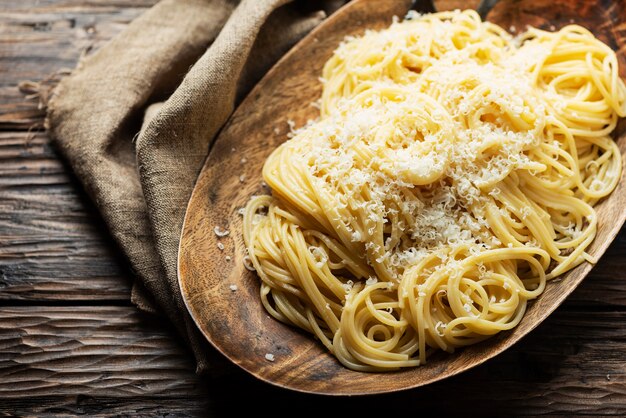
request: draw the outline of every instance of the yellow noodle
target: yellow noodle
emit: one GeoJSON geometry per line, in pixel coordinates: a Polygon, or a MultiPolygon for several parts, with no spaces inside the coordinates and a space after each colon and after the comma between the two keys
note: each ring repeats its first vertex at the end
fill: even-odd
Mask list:
{"type": "Polygon", "coordinates": [[[593,258],[586,251],[598,228],[594,205],[614,190],[621,175],[621,154],[611,135],[626,110],[626,88],[618,73],[616,54],[584,28],[572,24],[554,33],[532,28],[515,38],[494,24],[483,22],[473,10],[407,16],[384,29],[344,40],[324,67],[320,118],[297,131],[292,138],[273,151],[263,167],[263,176],[273,194],[251,198],[245,209],[243,235],[250,260],[261,282],[261,300],[268,312],[278,320],[303,329],[316,336],[345,367],[362,371],[388,371],[425,364],[432,353],[475,344],[519,324],[530,301],[541,295],[548,281],[593,258]]]}

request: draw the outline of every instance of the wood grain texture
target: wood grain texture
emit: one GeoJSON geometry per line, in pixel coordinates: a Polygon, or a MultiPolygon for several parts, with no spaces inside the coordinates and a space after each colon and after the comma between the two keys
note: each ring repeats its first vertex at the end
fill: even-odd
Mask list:
{"type": "Polygon", "coordinates": [[[131,278],[120,253],[113,244],[96,210],[87,200],[76,181],[50,144],[47,136],[42,133],[16,132],[0,132],[0,301],[47,300],[63,301],[76,300],[114,300],[128,304],[130,293],[131,278]]]}
{"type": "MultiPolygon", "coordinates": [[[[463,374],[432,385],[396,394],[351,398],[308,396],[268,385],[235,368],[215,379],[195,376],[191,357],[162,320],[142,315],[130,306],[112,306],[128,303],[130,273],[99,220],[99,216],[49,142],[44,132],[36,129],[44,123],[37,99],[26,99],[16,84],[25,79],[40,81],[72,64],[91,45],[87,34],[98,37],[94,49],[123,28],[129,19],[156,1],[124,0],[1,0],[0,5],[0,129],[0,171],[0,416],[232,416],[253,404],[262,408],[277,399],[275,416],[293,415],[295,408],[374,414],[391,404],[395,410],[413,410],[445,416],[626,416],[626,359],[625,274],[626,232],[622,231],[598,265],[562,306],[524,340],[494,359],[463,374]],[[119,379],[111,392],[103,382],[112,383],[115,377],[119,379]],[[450,391],[458,395],[458,402],[448,402],[450,391]],[[8,50],[7,43],[25,45],[8,50]],[[74,27],[66,17],[77,17],[74,27]],[[69,306],[51,307],[45,304],[63,304],[69,306]],[[88,377],[81,369],[89,365],[88,377]],[[10,39],[4,33],[14,31],[10,39]]],[[[462,6],[471,1],[439,0],[436,5],[453,4],[462,6]]],[[[287,132],[287,123],[280,123],[281,133],[287,132]]]]}
{"type": "Polygon", "coordinates": [[[402,413],[419,405],[420,411],[456,416],[532,416],[560,414],[622,415],[626,407],[626,366],[621,355],[626,349],[626,334],[614,324],[626,321],[625,312],[558,311],[520,344],[489,362],[468,372],[429,386],[399,393],[353,398],[320,397],[286,390],[260,381],[226,363],[222,374],[201,378],[194,375],[192,356],[176,343],[173,332],[153,318],[142,315],[132,308],[106,307],[0,307],[0,413],[16,416],[51,414],[102,416],[144,414],[148,416],[209,416],[214,413],[232,416],[242,413],[252,405],[267,405],[272,400],[281,400],[270,408],[278,417],[304,406],[338,412],[402,413]],[[449,402],[449,393],[455,393],[459,402],[449,402]],[[579,331],[581,326],[588,331],[581,335],[579,331]]]}
{"type": "Polygon", "coordinates": [[[618,309],[622,310],[626,308],[626,256],[626,227],[622,227],[620,232],[604,255],[590,273],[574,292],[569,296],[564,307],[566,308],[573,307],[577,308],[584,307],[591,309],[618,309]]]}
{"type": "Polygon", "coordinates": [[[182,396],[195,386],[194,376],[188,372],[195,366],[192,359],[178,344],[173,333],[153,318],[142,316],[136,309],[129,307],[50,307],[33,309],[29,307],[2,307],[0,311],[1,320],[0,327],[0,396],[13,397],[60,395],[79,393],[88,396],[124,396],[151,393],[155,395],[182,396]]]}
{"type": "MultiPolygon", "coordinates": [[[[543,294],[530,304],[520,324],[509,332],[501,333],[483,343],[468,347],[452,355],[434,355],[426,365],[393,373],[367,374],[346,369],[312,337],[267,316],[258,296],[258,278],[242,266],[245,249],[241,235],[241,217],[237,215],[238,208],[244,206],[250,196],[263,191],[260,175],[262,166],[270,152],[286,139],[289,119],[298,127],[317,116],[316,109],[305,104],[314,102],[320,95],[321,85],[318,80],[323,65],[345,35],[360,35],[365,29],[387,27],[393,16],[402,16],[411,2],[388,1],[355,1],[335,14],[302,41],[269,72],[237,110],[219,136],[198,179],[187,210],[179,256],[179,278],[183,295],[192,316],[207,339],[237,365],[262,380],[297,391],[333,395],[357,395],[391,392],[426,385],[457,374],[479,365],[511,347],[548,317],[585,278],[594,266],[585,263],[548,285],[543,294]],[[227,238],[217,237],[213,232],[215,225],[232,231],[227,238]],[[276,359],[273,363],[265,360],[265,353],[272,353],[276,359]],[[217,249],[218,241],[225,246],[224,252],[217,249]],[[240,164],[243,156],[248,164],[240,164]],[[229,290],[235,284],[237,291],[229,290]]],[[[587,26],[616,50],[622,60],[625,38],[619,35],[618,26],[626,20],[626,12],[616,6],[608,9],[590,6],[592,2],[561,0],[550,5],[532,0],[499,3],[489,14],[489,19],[502,25],[522,27],[527,23],[544,28],[553,21],[557,25],[574,22],[587,26]]],[[[626,182],[622,173],[622,180],[610,197],[596,206],[599,222],[596,238],[587,250],[597,256],[604,253],[619,231],[626,218],[626,182]]],[[[619,129],[617,141],[624,159],[626,155],[626,134],[619,129]]]]}
{"type": "Polygon", "coordinates": [[[0,9],[0,129],[29,129],[42,126],[44,111],[36,100],[24,100],[24,96],[17,87],[20,82],[28,80],[40,82],[47,91],[54,86],[54,82],[58,80],[57,74],[73,69],[80,56],[94,50],[121,31],[128,23],[156,2],[156,0],[108,0],[91,2],[78,0],[60,1],[37,1],[3,0],[0,9]]]}
{"type": "Polygon", "coordinates": [[[434,2],[434,4],[438,12],[439,11],[454,10],[458,9],[460,10],[470,8],[475,9],[480,5],[480,0],[439,0],[434,2]]]}

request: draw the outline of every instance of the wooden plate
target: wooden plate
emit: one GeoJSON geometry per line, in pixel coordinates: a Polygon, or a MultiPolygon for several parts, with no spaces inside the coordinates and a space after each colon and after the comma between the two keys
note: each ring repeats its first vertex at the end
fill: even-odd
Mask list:
{"type": "MultiPolygon", "coordinates": [[[[450,355],[443,354],[432,357],[425,366],[389,373],[364,373],[346,369],[308,334],[279,323],[266,313],[259,300],[259,281],[254,273],[247,270],[242,261],[245,251],[241,233],[242,219],[238,212],[251,195],[266,192],[261,183],[261,169],[266,158],[274,148],[287,139],[291,120],[299,127],[317,115],[317,109],[311,105],[321,94],[321,86],[318,80],[324,63],[345,35],[359,35],[367,28],[382,28],[389,25],[393,16],[404,16],[411,1],[383,0],[372,1],[355,0],[334,14],[291,50],[263,79],[236,110],[219,136],[199,176],[188,206],[179,250],[179,281],[183,296],[192,317],[209,342],[236,364],[256,377],[272,384],[302,392],[336,395],[357,395],[397,391],[424,385],[459,373],[484,362],[505,350],[531,331],[562,303],[591,270],[592,265],[585,263],[559,279],[549,283],[544,294],[530,304],[525,316],[515,329],[450,355]],[[219,238],[214,232],[215,226],[230,233],[219,238]],[[266,359],[267,353],[274,354],[274,362],[266,359]]],[[[557,0],[549,2],[529,1],[501,2],[489,13],[488,19],[507,28],[523,28],[527,24],[553,30],[575,21],[588,28],[619,53],[621,69],[625,69],[622,38],[624,11],[618,5],[607,7],[589,1],[557,0]]],[[[597,237],[588,251],[597,256],[603,254],[626,219],[625,181],[623,173],[621,182],[609,198],[598,205],[599,225],[597,237]]],[[[626,150],[626,136],[620,127],[618,139],[623,158],[626,150]]]]}

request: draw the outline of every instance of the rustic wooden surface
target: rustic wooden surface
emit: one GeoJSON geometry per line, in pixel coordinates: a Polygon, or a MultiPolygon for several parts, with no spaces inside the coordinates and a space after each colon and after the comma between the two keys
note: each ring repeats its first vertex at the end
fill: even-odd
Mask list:
{"type": "Polygon", "coordinates": [[[0,414],[11,416],[79,415],[98,416],[223,416],[250,406],[282,415],[299,413],[301,407],[344,412],[354,408],[372,413],[387,411],[436,412],[443,415],[518,416],[559,415],[626,416],[626,229],[622,231],[594,270],[560,308],[538,328],[506,352],[471,371],[425,387],[401,393],[363,398],[331,398],[302,395],[264,384],[231,366],[218,376],[196,377],[191,354],[179,343],[173,330],[161,319],[140,313],[129,302],[131,276],[123,259],[111,241],[97,213],[42,129],[43,113],[35,99],[27,99],[17,86],[23,80],[41,81],[73,66],[80,55],[100,46],[156,0],[3,0],[0,4],[0,414]]]}

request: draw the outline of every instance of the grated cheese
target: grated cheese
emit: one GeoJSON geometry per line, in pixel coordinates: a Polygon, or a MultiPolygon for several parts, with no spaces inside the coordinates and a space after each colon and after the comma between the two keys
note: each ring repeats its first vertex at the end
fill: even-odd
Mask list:
{"type": "Polygon", "coordinates": [[[230,232],[219,227],[220,226],[215,226],[214,228],[214,232],[216,236],[220,237],[224,237],[229,235],[230,232]]]}
{"type": "Polygon", "coordinates": [[[246,269],[250,271],[256,271],[255,267],[254,267],[250,258],[249,255],[247,255],[243,257],[243,264],[246,269]]]}
{"type": "MultiPolygon", "coordinates": [[[[347,225],[352,242],[365,242],[366,250],[376,255],[374,262],[390,266],[393,276],[400,274],[403,267],[424,256],[424,252],[450,246],[467,245],[481,252],[502,244],[491,232],[484,215],[463,209],[470,207],[483,207],[489,198],[497,199],[501,189],[491,186],[508,176],[513,171],[530,163],[524,152],[537,141],[537,133],[546,117],[545,107],[532,101],[532,79],[517,66],[540,58],[532,58],[535,49],[529,49],[509,65],[482,64],[462,58],[462,52],[451,52],[433,63],[422,75],[424,82],[416,87],[416,94],[408,94],[397,102],[372,94],[365,103],[344,99],[338,103],[336,111],[316,123],[296,131],[294,121],[287,121],[291,132],[298,135],[296,157],[310,168],[316,187],[337,195],[335,206],[342,209],[350,203],[354,209],[362,210],[371,225],[363,230],[347,225]],[[472,85],[485,86],[484,107],[497,106],[531,122],[526,130],[516,129],[501,121],[466,127],[461,121],[475,109],[472,85]],[[396,223],[400,234],[410,239],[413,244],[410,248],[391,247],[379,248],[373,246],[369,238],[375,233],[375,224],[388,222],[390,215],[412,220],[410,224],[396,223]],[[416,127],[414,113],[425,106],[425,98],[418,89],[436,85],[451,93],[440,97],[438,104],[426,102],[430,112],[423,117],[432,120],[435,126],[427,130],[416,127]],[[390,128],[394,130],[392,138],[383,144],[377,138],[388,138],[377,133],[390,128]],[[429,190],[416,190],[416,183],[429,182],[429,190]],[[370,194],[365,202],[360,196],[363,189],[370,194]],[[485,149],[489,150],[489,160],[482,154],[485,149]]],[[[393,88],[384,80],[372,83],[371,90],[393,88]]],[[[532,208],[525,208],[519,216],[525,219],[532,213],[532,208]]]]}
{"type": "Polygon", "coordinates": [[[444,332],[447,326],[448,325],[442,322],[443,321],[438,321],[435,326],[435,330],[437,334],[441,337],[445,336],[444,332]]]}

